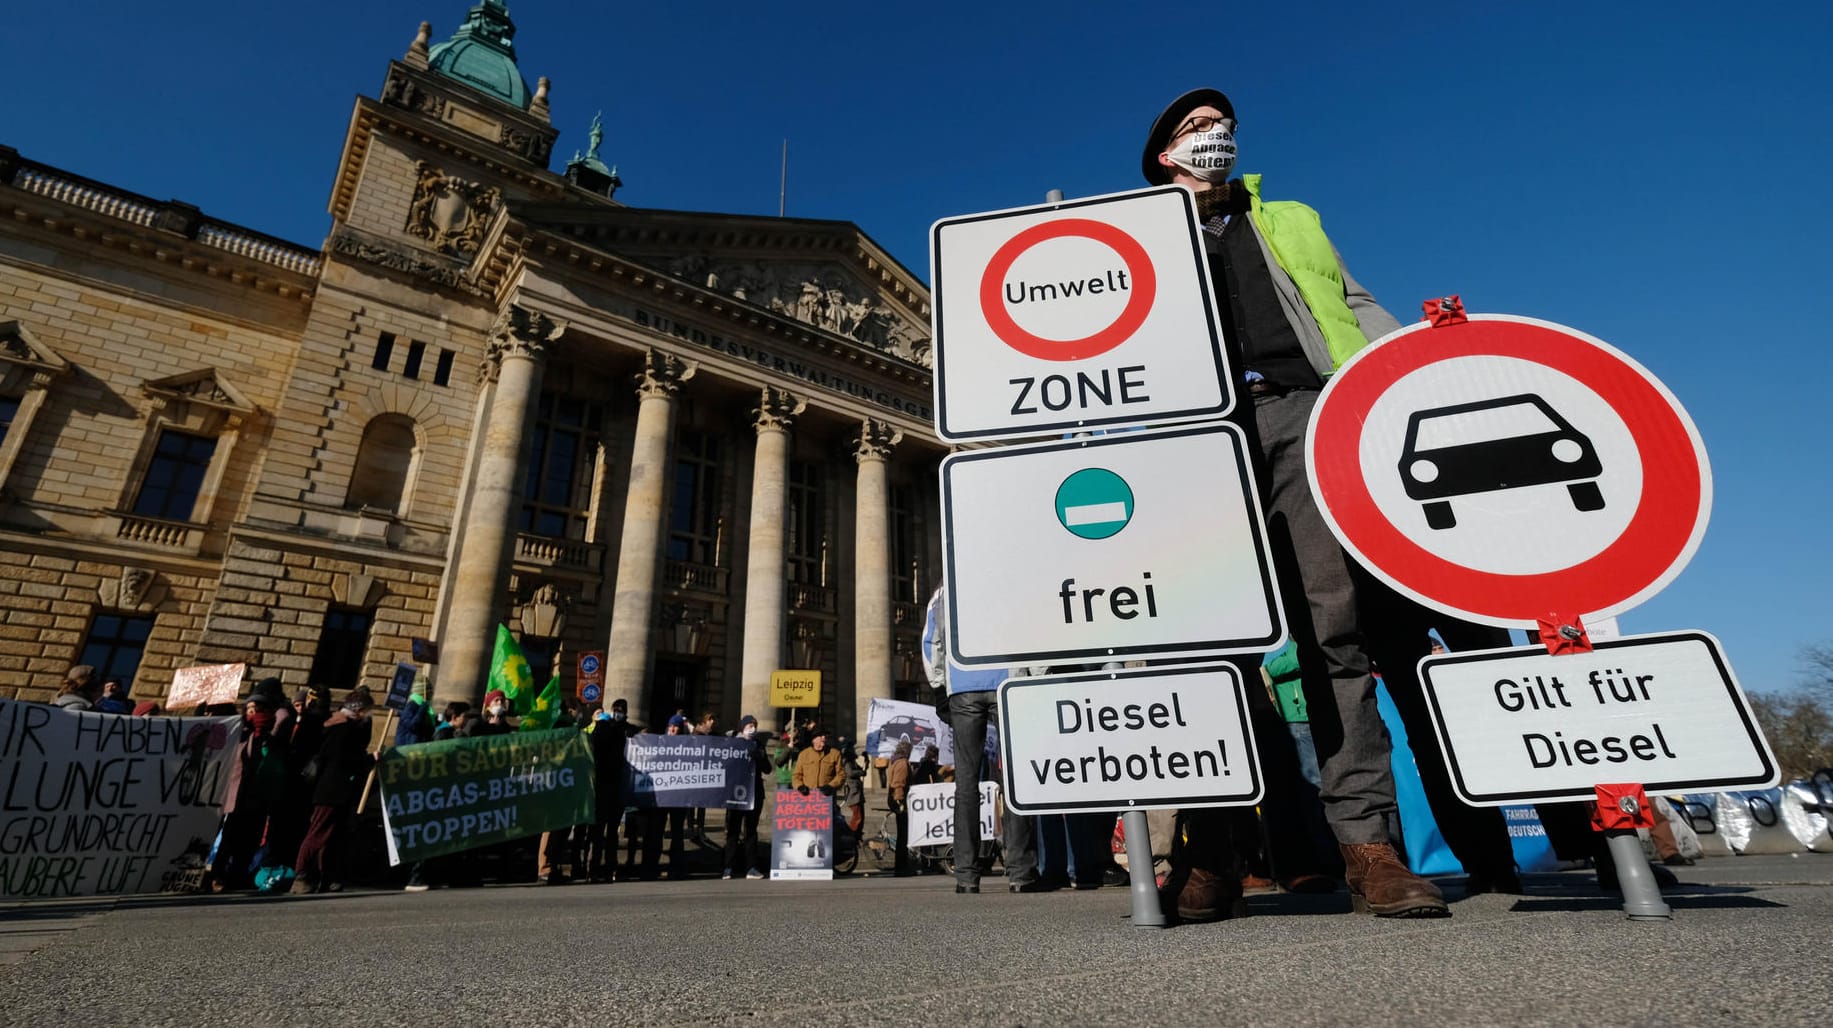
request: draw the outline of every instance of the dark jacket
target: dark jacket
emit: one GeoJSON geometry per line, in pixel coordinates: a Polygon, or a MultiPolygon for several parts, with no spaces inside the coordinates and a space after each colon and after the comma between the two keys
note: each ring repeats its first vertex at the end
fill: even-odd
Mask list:
{"type": "Polygon", "coordinates": [[[323,739],[318,752],[319,770],[315,780],[312,799],[316,805],[351,806],[358,801],[373,762],[369,749],[372,725],[368,717],[356,718],[340,710],[326,722],[323,739]]]}
{"type": "Polygon", "coordinates": [[[628,762],[626,744],[633,731],[627,722],[618,722],[607,719],[600,719],[593,722],[590,742],[594,758],[595,789],[598,808],[597,822],[614,823],[623,812],[623,795],[628,762]]]}

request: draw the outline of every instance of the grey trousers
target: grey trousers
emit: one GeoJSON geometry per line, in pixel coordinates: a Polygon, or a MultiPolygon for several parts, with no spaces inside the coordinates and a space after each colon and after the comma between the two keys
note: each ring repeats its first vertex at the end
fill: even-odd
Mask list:
{"type": "Polygon", "coordinates": [[[1388,821],[1397,809],[1387,732],[1377,710],[1373,680],[1361,630],[1356,589],[1349,558],[1329,530],[1311,493],[1305,466],[1305,436],[1318,392],[1296,390],[1279,395],[1253,395],[1255,448],[1261,457],[1255,468],[1288,625],[1297,643],[1320,773],[1320,795],[1329,827],[1341,844],[1389,842],[1388,821]]]}
{"type": "MultiPolygon", "coordinates": [[[[981,874],[979,847],[979,789],[987,725],[997,725],[998,715],[995,691],[958,693],[949,697],[949,717],[954,738],[955,794],[954,865],[958,884],[978,885],[981,874]]],[[[1037,851],[1036,828],[1032,819],[1016,815],[1008,807],[1003,820],[1003,845],[1006,875],[1010,884],[1025,884],[1037,879],[1037,851]]]]}

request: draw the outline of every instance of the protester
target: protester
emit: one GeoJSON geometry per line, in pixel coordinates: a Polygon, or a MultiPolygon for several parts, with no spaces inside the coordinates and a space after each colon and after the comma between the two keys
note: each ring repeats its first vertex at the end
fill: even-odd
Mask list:
{"type": "MultiPolygon", "coordinates": [[[[689,834],[700,848],[710,848],[711,844],[706,831],[706,808],[693,808],[689,828],[689,834]]],[[[716,713],[704,710],[699,720],[692,725],[691,734],[709,736],[715,734],[717,722],[716,713]]]]}
{"type": "MultiPolygon", "coordinates": [[[[979,894],[983,869],[980,852],[980,788],[985,760],[985,741],[988,728],[998,724],[997,686],[1012,673],[1005,670],[977,671],[955,668],[949,663],[943,586],[938,585],[929,603],[924,644],[925,664],[931,688],[943,699],[954,737],[954,858],[957,894],[979,894]]],[[[1026,893],[1043,891],[1037,884],[1037,843],[1034,823],[1007,808],[1002,823],[1004,861],[1009,890],[1026,893]]]]}
{"type": "Polygon", "coordinates": [[[484,701],[484,716],[480,718],[468,718],[459,734],[464,737],[486,737],[507,734],[516,730],[510,714],[506,692],[499,689],[492,689],[486,693],[484,701]]]}
{"type": "Polygon", "coordinates": [[[241,735],[225,786],[222,829],[210,878],[221,891],[238,891],[251,887],[256,867],[272,858],[260,853],[268,833],[270,817],[284,800],[288,774],[288,747],[293,731],[293,710],[286,701],[280,680],[269,676],[256,684],[244,704],[241,735]]]}
{"type": "Polygon", "coordinates": [[[595,818],[586,833],[586,852],[583,857],[591,882],[598,883],[612,881],[617,851],[617,830],[624,808],[623,788],[627,765],[626,744],[631,733],[627,718],[627,702],[621,697],[613,701],[610,711],[598,711],[590,731],[595,768],[595,818]]]}
{"type": "Polygon", "coordinates": [[[128,686],[118,678],[109,678],[103,683],[102,698],[94,704],[96,712],[130,715],[136,704],[128,697],[128,686]]]}
{"type": "Polygon", "coordinates": [[[753,804],[750,810],[727,809],[725,820],[725,842],[723,879],[730,879],[740,875],[748,879],[764,878],[758,847],[758,827],[762,811],[762,791],[765,769],[770,763],[762,741],[758,737],[758,720],[748,713],[742,717],[739,724],[738,737],[745,742],[750,771],[748,778],[753,804]]]}
{"type": "Polygon", "coordinates": [[[471,705],[461,701],[454,701],[447,704],[435,729],[433,737],[435,741],[449,740],[462,734],[462,727],[467,718],[474,716],[471,705]]]}
{"type": "MultiPolygon", "coordinates": [[[[585,847],[589,825],[579,824],[549,830],[541,833],[537,850],[537,879],[547,885],[567,885],[576,876],[581,877],[579,860],[585,847]],[[571,869],[569,874],[563,867],[571,869]]],[[[552,724],[553,729],[580,728],[578,703],[570,697],[562,698],[559,711],[552,724]]]]}
{"type": "Polygon", "coordinates": [[[431,683],[426,673],[422,670],[415,678],[405,705],[398,713],[393,745],[400,746],[433,741],[435,729],[429,710],[430,704],[427,696],[431,683]]]}
{"type": "Polygon", "coordinates": [[[274,866],[296,868],[296,859],[312,814],[315,783],[309,776],[323,739],[325,724],[330,715],[330,692],[324,685],[310,685],[297,692],[292,709],[294,713],[292,735],[288,746],[287,781],[280,800],[270,817],[268,836],[268,863],[274,866]]]}
{"type": "Polygon", "coordinates": [[[315,761],[312,819],[296,860],[296,879],[291,890],[295,894],[342,891],[347,848],[353,829],[354,808],[361,798],[373,760],[369,751],[371,741],[373,700],[368,688],[359,686],[348,693],[340,709],[328,719],[315,761]]]}
{"type": "Polygon", "coordinates": [[[840,752],[828,746],[828,736],[825,728],[818,726],[810,731],[808,747],[802,751],[796,761],[792,778],[792,786],[805,796],[817,789],[829,797],[835,796],[846,781],[840,752]]]}
{"type": "MultiPolygon", "coordinates": [[[[1307,480],[1304,434],[1323,383],[1345,359],[1399,326],[1346,271],[1311,208],[1293,202],[1262,202],[1258,174],[1230,180],[1235,156],[1235,112],[1227,96],[1211,88],[1180,95],[1153,120],[1140,163],[1150,185],[1180,184],[1194,191],[1219,319],[1233,330],[1224,336],[1249,404],[1238,405],[1237,421],[1250,438],[1275,567],[1288,601],[1287,619],[1305,664],[1322,669],[1315,688],[1307,692],[1328,820],[1341,849],[1355,906],[1382,916],[1446,916],[1449,911],[1436,887],[1408,871],[1388,839],[1388,823],[1397,811],[1387,738],[1376,708],[1368,654],[1363,649],[1351,563],[1319,514],[1307,480]]],[[[1184,920],[1213,920],[1243,911],[1226,816],[1187,810],[1166,893],[1184,920]]]]}
{"type": "MultiPolygon", "coordinates": [[[[688,808],[674,807],[657,807],[646,811],[643,820],[642,863],[641,877],[645,880],[654,880],[662,876],[659,867],[663,837],[666,831],[669,847],[668,878],[672,879],[684,879],[689,876],[685,855],[685,828],[689,812],[688,808]]],[[[685,714],[679,712],[671,716],[663,733],[672,737],[689,735],[691,726],[685,714]]]]}
{"type": "Polygon", "coordinates": [[[80,711],[92,711],[102,695],[102,684],[93,665],[76,665],[67,670],[62,686],[53,701],[54,705],[67,710],[80,711]]]}
{"type": "Polygon", "coordinates": [[[895,817],[895,835],[897,840],[894,869],[897,876],[907,876],[910,872],[908,861],[908,794],[912,776],[911,754],[913,745],[906,739],[897,744],[887,770],[886,780],[889,806],[895,817]]]}

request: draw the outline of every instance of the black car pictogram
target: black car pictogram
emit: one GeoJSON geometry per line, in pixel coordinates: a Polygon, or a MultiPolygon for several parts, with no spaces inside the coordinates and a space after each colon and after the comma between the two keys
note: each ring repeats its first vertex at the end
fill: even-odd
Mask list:
{"type": "Polygon", "coordinates": [[[1521,394],[1419,411],[1411,414],[1399,469],[1408,497],[1421,502],[1428,524],[1433,529],[1449,529],[1457,523],[1449,500],[1459,496],[1520,487],[1564,483],[1577,511],[1602,510],[1606,503],[1595,479],[1601,474],[1601,464],[1591,441],[1538,395],[1521,394]]]}

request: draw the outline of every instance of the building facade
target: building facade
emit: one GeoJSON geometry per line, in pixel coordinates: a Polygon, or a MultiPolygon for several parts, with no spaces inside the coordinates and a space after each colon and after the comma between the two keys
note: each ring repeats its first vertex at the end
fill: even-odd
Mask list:
{"type": "Polygon", "coordinates": [[[545,79],[530,91],[515,64],[512,24],[500,0],[481,0],[451,39],[433,46],[426,25],[374,97],[357,100],[332,190],[330,235],[316,251],[210,218],[196,206],[148,199],[0,149],[0,695],[46,699],[75,662],[133,677],[135,698],[162,700],[178,667],[245,661],[251,677],[382,689],[416,637],[436,641],[435,700],[476,700],[484,690],[496,624],[517,632],[540,679],[554,667],[570,693],[578,654],[604,651],[607,698],[628,697],[634,720],[653,724],[679,708],[770,721],[768,678],[778,668],[821,669],[828,722],[858,731],[870,698],[919,694],[921,611],[940,569],[935,469],[945,451],[931,433],[927,289],[851,223],[638,209],[614,199],[621,181],[592,148],[554,173],[545,79]]]}

